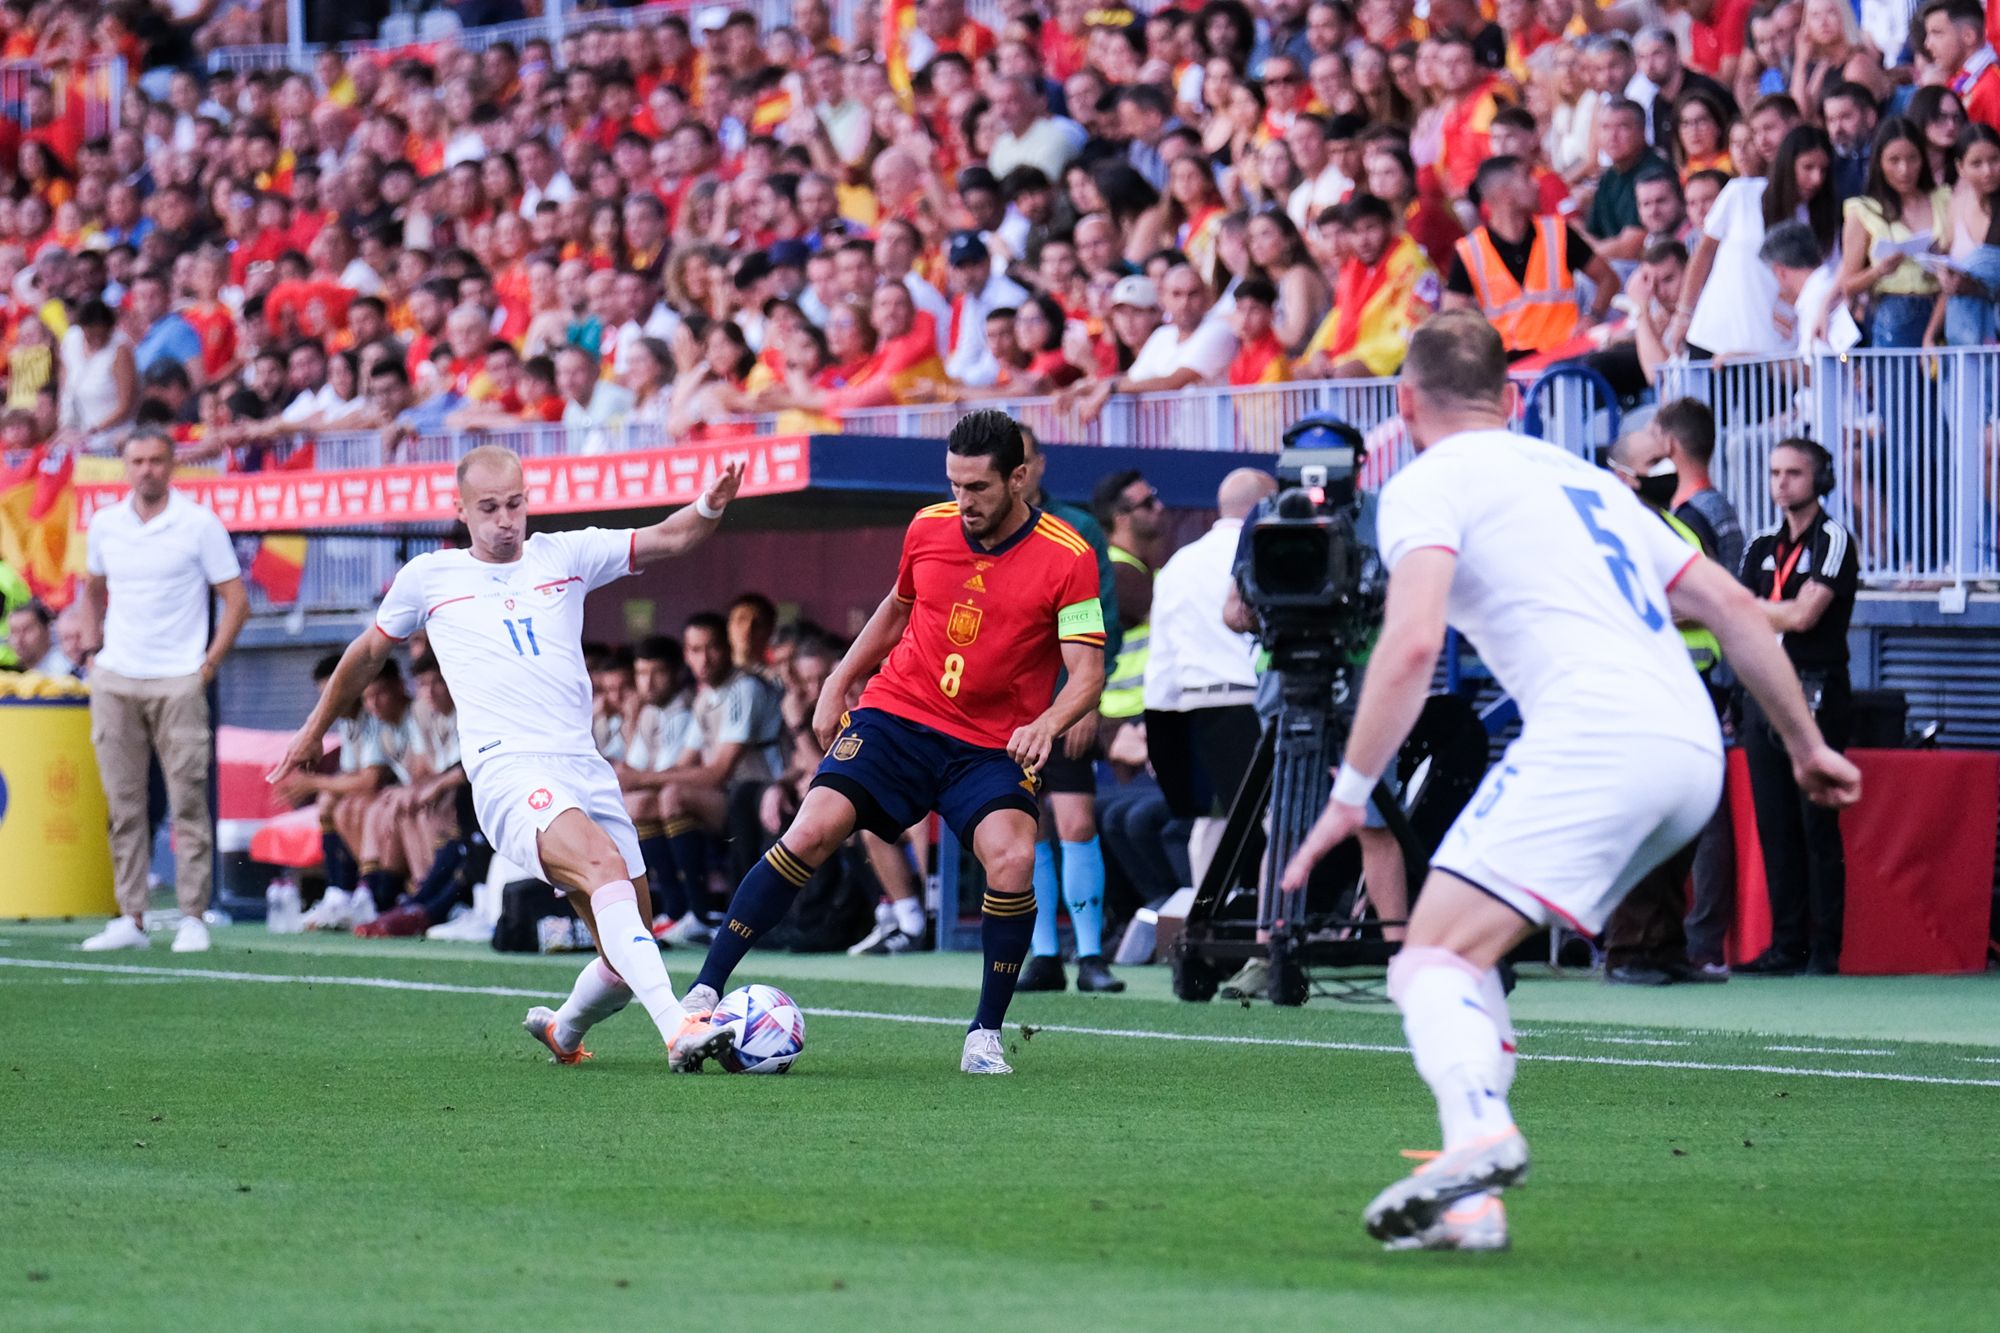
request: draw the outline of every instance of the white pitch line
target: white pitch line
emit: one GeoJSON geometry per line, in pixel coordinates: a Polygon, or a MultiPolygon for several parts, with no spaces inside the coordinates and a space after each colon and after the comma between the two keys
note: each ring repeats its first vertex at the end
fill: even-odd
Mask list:
{"type": "MultiPolygon", "coordinates": [[[[478,986],[359,976],[268,974],[199,968],[171,968],[0,957],[0,967],[122,975],[276,984],[322,985],[508,998],[558,999],[560,992],[507,987],[478,986]]],[[[2000,1089],[2000,1079],[1975,1079],[1869,1070],[1820,1069],[1771,1065],[1533,1052],[1522,1052],[1522,1060],[1618,1067],[1741,1073],[2000,1089]]],[[[1202,1034],[1050,1024],[1025,1024],[1037,1032],[1184,1043],[1283,1048],[1408,1056],[1403,1045],[1218,1034],[1202,1034]]],[[[963,1019],[859,1010],[804,1008],[809,1016],[920,1025],[962,1027],[963,1019]]]]}
{"type": "Polygon", "coordinates": [[[1780,1053],[1808,1053],[1865,1057],[1878,1057],[1895,1055],[1895,1051],[1874,1049],[1834,1048],[1805,1045],[1767,1045],[1763,1049],[1769,1052],[1780,1053]]]}

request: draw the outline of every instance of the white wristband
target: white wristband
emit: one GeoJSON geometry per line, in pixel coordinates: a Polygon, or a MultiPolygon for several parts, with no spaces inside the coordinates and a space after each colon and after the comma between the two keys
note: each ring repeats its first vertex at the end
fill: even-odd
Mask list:
{"type": "Polygon", "coordinates": [[[1365,807],[1379,782],[1379,778],[1363,775],[1344,761],[1338,771],[1332,788],[1332,799],[1341,804],[1353,807],[1365,807]]]}
{"type": "Polygon", "coordinates": [[[711,507],[707,501],[706,492],[698,496],[694,506],[698,514],[704,519],[712,521],[717,520],[723,515],[725,509],[711,507]]]}

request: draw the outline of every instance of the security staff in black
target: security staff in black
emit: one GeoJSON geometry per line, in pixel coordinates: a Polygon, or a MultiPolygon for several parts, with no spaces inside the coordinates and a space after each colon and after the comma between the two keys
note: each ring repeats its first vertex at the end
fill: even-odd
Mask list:
{"type": "MultiPolygon", "coordinates": [[[[1831,455],[1815,441],[1792,437],[1773,447],[1770,468],[1771,495],[1784,517],[1778,527],[1754,540],[1746,552],[1742,580],[1759,599],[1799,674],[1804,693],[1830,746],[1844,748],[1851,730],[1851,703],[1847,635],[1857,590],[1859,560],[1853,535],[1825,512],[1821,502],[1835,487],[1831,455]]],[[[1781,743],[1754,701],[1745,699],[1742,734],[1769,891],[1773,935],[1769,950],[1739,971],[1763,975],[1836,974],[1842,942],[1845,866],[1837,812],[1810,803],[1800,791],[1781,743]]]]}

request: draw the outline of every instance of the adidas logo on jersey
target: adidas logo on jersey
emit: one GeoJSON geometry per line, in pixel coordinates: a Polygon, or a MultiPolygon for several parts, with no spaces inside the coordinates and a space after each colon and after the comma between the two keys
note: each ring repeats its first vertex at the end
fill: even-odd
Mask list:
{"type": "Polygon", "coordinates": [[[965,589],[978,592],[986,592],[987,588],[980,574],[976,573],[962,585],[965,589]]]}

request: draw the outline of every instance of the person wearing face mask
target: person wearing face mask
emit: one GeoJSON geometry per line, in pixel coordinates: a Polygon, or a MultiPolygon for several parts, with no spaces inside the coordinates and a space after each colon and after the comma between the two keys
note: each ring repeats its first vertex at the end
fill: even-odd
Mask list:
{"type": "MultiPolygon", "coordinates": [[[[1617,985],[1650,985],[1725,980],[1727,975],[1690,964],[1683,920],[1683,892],[1700,843],[1690,843],[1640,880],[1612,914],[1603,933],[1606,981],[1617,985]]],[[[1695,530],[1674,515],[1671,508],[1681,480],[1667,435],[1649,428],[1627,433],[1610,449],[1606,464],[1646,506],[1694,550],[1708,554],[1695,530]]],[[[1717,637],[1700,625],[1684,624],[1679,629],[1690,658],[1707,683],[1722,662],[1717,637]]]]}

